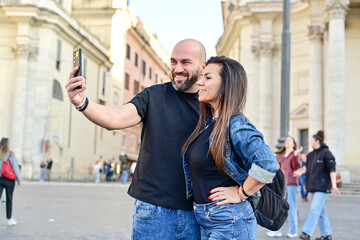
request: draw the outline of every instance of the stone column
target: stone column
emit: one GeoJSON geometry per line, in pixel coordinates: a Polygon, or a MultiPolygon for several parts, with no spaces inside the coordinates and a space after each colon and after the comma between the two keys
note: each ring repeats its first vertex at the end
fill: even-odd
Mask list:
{"type": "Polygon", "coordinates": [[[327,8],[329,15],[329,27],[328,50],[328,61],[329,71],[328,75],[329,79],[328,86],[328,97],[327,101],[328,105],[327,126],[325,139],[336,159],[338,165],[345,165],[345,147],[346,143],[345,134],[345,113],[346,115],[345,106],[346,106],[345,99],[345,86],[346,82],[345,71],[345,18],[349,2],[348,0],[330,0],[328,3],[327,8]]]}
{"type": "Polygon", "coordinates": [[[29,38],[19,35],[13,48],[16,56],[16,64],[14,84],[13,101],[12,131],[10,140],[11,148],[14,152],[18,159],[19,163],[22,163],[23,151],[24,136],[25,128],[26,108],[27,96],[27,84],[28,64],[29,52],[30,50],[29,45],[30,42],[29,38]]]}
{"type": "Polygon", "coordinates": [[[272,141],[271,143],[272,137],[272,93],[273,95],[272,86],[272,50],[273,48],[271,43],[267,42],[266,43],[262,42],[264,43],[260,43],[260,75],[259,88],[260,92],[259,97],[259,126],[260,130],[263,134],[266,142],[271,146],[273,146],[272,141]]]}
{"type": "Polygon", "coordinates": [[[28,179],[33,179],[33,154],[37,149],[34,143],[35,139],[34,137],[37,133],[35,129],[34,123],[34,119],[35,115],[34,112],[36,108],[35,104],[36,94],[36,83],[37,77],[36,72],[37,63],[38,45],[32,44],[29,50],[28,75],[27,90],[26,112],[24,134],[23,157],[23,166],[22,171],[23,175],[28,179]]]}
{"type": "Polygon", "coordinates": [[[309,67],[310,65],[309,74],[309,133],[311,137],[314,134],[319,130],[323,129],[323,116],[324,108],[323,101],[324,97],[323,90],[323,77],[322,68],[323,64],[322,59],[322,27],[317,25],[309,26],[310,48],[310,56],[309,67]]]}

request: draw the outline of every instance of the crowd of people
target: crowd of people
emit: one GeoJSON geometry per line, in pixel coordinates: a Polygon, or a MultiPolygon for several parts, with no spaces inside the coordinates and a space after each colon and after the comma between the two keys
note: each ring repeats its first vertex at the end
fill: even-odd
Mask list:
{"type": "MultiPolygon", "coordinates": [[[[207,60],[205,48],[199,41],[192,39],[185,39],[174,45],[170,61],[170,82],[151,86],[140,92],[128,103],[116,108],[107,107],[90,100],[85,94],[87,88],[84,77],[75,75],[77,68],[73,69],[65,86],[70,102],[87,118],[94,123],[109,130],[123,129],[142,123],[141,147],[135,170],[132,173],[124,155],[120,156],[120,170],[119,177],[122,182],[128,182],[130,175],[132,180],[127,193],[136,199],[133,220],[132,239],[257,239],[257,223],[252,206],[248,200],[266,184],[271,183],[278,169],[284,172],[287,187],[289,208],[287,237],[308,240],[313,233],[316,225],[320,225],[321,240],[333,239],[325,204],[328,193],[341,194],[336,186],[335,159],[324,142],[324,131],[319,131],[311,137],[310,144],[313,149],[308,155],[302,153],[302,147],[298,148],[295,139],[289,136],[284,143],[284,147],[274,154],[266,143],[262,134],[244,114],[248,86],[246,71],[239,62],[224,56],[214,56],[207,60]],[[308,202],[308,192],[312,195],[311,209],[300,234],[298,234],[297,197],[300,186],[303,201],[308,202]],[[240,168],[239,159],[243,162],[245,169],[240,168]]],[[[117,168],[111,160],[98,160],[94,165],[90,164],[88,168],[90,181],[95,174],[95,182],[100,182],[101,174],[105,174],[105,181],[111,181],[117,168]]],[[[11,217],[11,199],[15,181],[9,182],[0,176],[0,185],[6,189],[10,199],[7,215],[9,222],[14,221],[11,217]]],[[[15,173],[17,164],[15,156],[10,151],[7,144],[1,143],[0,160],[11,159],[15,173]]],[[[48,159],[47,163],[41,162],[40,180],[50,180],[52,160],[48,159]]],[[[282,236],[281,230],[267,233],[270,237],[282,236]]],[[[21,186],[21,178],[17,171],[17,181],[21,186]]]]}

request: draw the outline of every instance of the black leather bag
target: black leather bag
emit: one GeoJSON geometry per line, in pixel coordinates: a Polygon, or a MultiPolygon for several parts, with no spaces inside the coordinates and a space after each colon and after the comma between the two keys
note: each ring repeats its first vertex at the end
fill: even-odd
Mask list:
{"type": "MultiPolygon", "coordinates": [[[[263,227],[273,231],[279,230],[283,225],[288,217],[289,205],[287,202],[287,188],[284,174],[280,168],[276,173],[272,183],[267,184],[262,187],[259,191],[256,196],[251,196],[248,200],[251,204],[253,208],[256,219],[258,224],[263,227]]],[[[241,168],[248,172],[248,171],[245,167],[243,162],[234,149],[234,148],[232,143],[230,139],[232,149],[241,168]]]]}

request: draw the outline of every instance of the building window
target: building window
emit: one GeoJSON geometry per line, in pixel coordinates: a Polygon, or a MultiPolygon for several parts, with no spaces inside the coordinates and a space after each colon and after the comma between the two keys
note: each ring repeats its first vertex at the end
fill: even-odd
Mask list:
{"type": "Polygon", "coordinates": [[[303,146],[303,152],[307,154],[308,152],[308,143],[309,145],[308,141],[309,137],[308,136],[308,129],[301,129],[300,132],[300,146],[303,146]]]}
{"type": "Polygon", "coordinates": [[[126,54],[126,58],[129,60],[130,60],[131,50],[131,48],[129,44],[127,44],[126,54]]]}
{"type": "Polygon", "coordinates": [[[122,140],[122,148],[126,148],[126,133],[123,133],[122,140]]]}
{"type": "Polygon", "coordinates": [[[155,77],[155,84],[158,84],[158,74],[156,72],[155,77]]]}
{"type": "Polygon", "coordinates": [[[151,81],[152,77],[152,69],[153,68],[149,67],[149,78],[151,81]]]}
{"type": "Polygon", "coordinates": [[[105,96],[106,90],[106,72],[103,73],[102,86],[102,95],[105,96]]]}
{"type": "Polygon", "coordinates": [[[125,90],[129,90],[130,81],[130,77],[128,73],[125,73],[125,87],[124,85],[125,90]]]}
{"type": "Polygon", "coordinates": [[[53,92],[52,96],[53,98],[58,100],[63,101],[62,88],[59,82],[55,79],[53,81],[53,92]]]}
{"type": "Polygon", "coordinates": [[[139,91],[139,82],[135,80],[134,81],[134,94],[137,94],[139,91]]]}
{"type": "Polygon", "coordinates": [[[139,54],[135,53],[135,66],[138,67],[138,55],[139,54]]]}
{"type": "Polygon", "coordinates": [[[56,65],[56,69],[59,70],[60,70],[61,60],[61,54],[62,46],[62,42],[63,41],[59,40],[57,42],[57,52],[56,65]]]}
{"type": "Polygon", "coordinates": [[[115,91],[114,94],[113,101],[114,105],[119,105],[119,96],[118,92],[115,91]]]}
{"type": "Polygon", "coordinates": [[[135,149],[135,137],[133,134],[131,137],[131,150],[134,151],[135,149]]]}
{"type": "Polygon", "coordinates": [[[142,75],[145,76],[146,76],[146,63],[143,59],[142,61],[142,75]]]}

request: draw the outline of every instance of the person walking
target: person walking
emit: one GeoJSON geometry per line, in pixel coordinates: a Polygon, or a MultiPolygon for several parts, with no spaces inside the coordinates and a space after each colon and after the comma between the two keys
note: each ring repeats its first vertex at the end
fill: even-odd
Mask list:
{"type": "MultiPolygon", "coordinates": [[[[15,155],[12,151],[10,151],[9,139],[7,138],[2,138],[0,142],[0,169],[1,169],[4,161],[9,161],[14,172],[16,176],[17,186],[18,190],[19,189],[22,183],[19,166],[17,159],[15,155]]],[[[1,176],[1,173],[0,176],[0,193],[2,193],[4,188],[6,191],[6,217],[8,222],[7,222],[9,226],[17,225],[17,221],[13,218],[12,217],[13,197],[13,193],[15,186],[15,180],[9,180],[1,176]]]]}
{"type": "Polygon", "coordinates": [[[95,183],[100,183],[101,171],[101,165],[99,161],[96,161],[96,162],[93,168],[94,168],[94,172],[96,177],[95,178],[95,183]]]}
{"type": "MultiPolygon", "coordinates": [[[[305,186],[306,180],[306,174],[303,174],[299,177],[300,189],[301,194],[302,202],[308,202],[308,192],[305,186]]],[[[304,154],[303,152],[300,156],[301,163],[301,167],[304,167],[306,164],[306,160],[307,160],[305,152],[304,154]]]]}
{"type": "MultiPolygon", "coordinates": [[[[276,152],[278,161],[281,169],[284,173],[287,186],[287,201],[289,205],[289,210],[288,219],[289,227],[288,232],[286,236],[288,238],[297,238],[298,224],[297,201],[297,195],[298,191],[299,181],[298,177],[293,177],[294,173],[300,166],[300,152],[304,149],[301,147],[297,150],[297,145],[295,139],[290,136],[285,139],[284,146],[280,150],[276,152]]],[[[282,228],[277,231],[270,231],[265,234],[269,237],[282,237],[282,228]]]]}
{"type": "Polygon", "coordinates": [[[40,182],[43,182],[45,179],[45,171],[46,165],[44,161],[41,161],[40,168],[40,182]]]}
{"type": "Polygon", "coordinates": [[[187,198],[194,197],[193,209],[197,221],[200,226],[202,240],[211,239],[233,239],[239,240],[256,239],[257,223],[252,206],[247,199],[253,195],[267,183],[272,182],[279,165],[269,146],[265,144],[263,136],[255,127],[242,113],[245,105],[247,86],[247,76],[241,64],[234,60],[223,56],[217,56],[209,59],[203,72],[203,76],[197,83],[199,88],[200,116],[197,126],[183,146],[183,163],[186,180],[187,192],[187,198]],[[248,171],[241,168],[237,161],[237,155],[240,157],[248,171]]]}
{"type": "Polygon", "coordinates": [[[48,181],[50,181],[51,177],[51,171],[53,163],[53,160],[50,158],[48,158],[46,164],[46,176],[45,180],[48,181]]]}
{"type": "Polygon", "coordinates": [[[84,76],[73,77],[78,68],[73,69],[65,86],[70,102],[91,121],[98,125],[110,130],[127,128],[142,123],[141,144],[136,168],[128,191],[129,195],[136,199],[133,218],[133,224],[132,239],[200,239],[200,230],[192,211],[192,199],[186,199],[186,191],[181,159],[181,147],[195,127],[199,116],[198,88],[195,84],[204,66],[206,55],[204,46],[198,41],[194,39],[186,39],[177,43],[173,49],[170,61],[170,76],[171,82],[156,85],[146,88],[135,96],[130,102],[119,107],[113,108],[101,105],[89,100],[85,95],[86,87],[84,76]],[[82,89],[75,89],[80,85],[82,89]]]}
{"type": "Polygon", "coordinates": [[[294,176],[300,176],[306,172],[306,187],[308,192],[312,193],[312,198],[310,211],[302,229],[302,234],[300,235],[300,239],[309,240],[315,229],[317,224],[319,225],[321,236],[315,240],[332,240],[332,233],[329,218],[327,214],[325,203],[326,203],[327,196],[330,192],[334,195],[340,194],[336,184],[336,165],[335,158],[329,150],[328,146],[324,142],[324,131],[321,130],[314,134],[310,140],[310,145],[314,150],[307,155],[307,159],[306,166],[301,168],[294,172],[294,176]]]}

